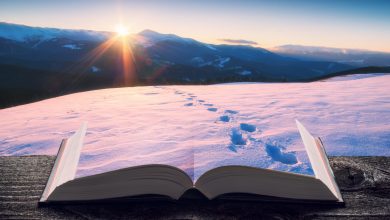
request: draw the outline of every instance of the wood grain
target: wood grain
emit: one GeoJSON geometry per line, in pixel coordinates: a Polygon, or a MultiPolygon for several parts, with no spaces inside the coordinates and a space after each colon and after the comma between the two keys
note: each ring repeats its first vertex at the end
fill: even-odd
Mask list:
{"type": "Polygon", "coordinates": [[[74,205],[66,205],[43,207],[38,207],[38,202],[55,160],[55,156],[14,156],[10,157],[0,157],[0,219],[390,219],[390,157],[331,157],[330,162],[345,201],[345,207],[341,207],[326,205],[273,203],[258,202],[218,201],[193,201],[189,200],[176,202],[163,201],[157,202],[137,202],[104,204],[74,205]]]}

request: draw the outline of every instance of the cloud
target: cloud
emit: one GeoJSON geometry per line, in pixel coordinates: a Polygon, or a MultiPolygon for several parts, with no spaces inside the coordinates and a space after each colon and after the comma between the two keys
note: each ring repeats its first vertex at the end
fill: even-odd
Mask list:
{"type": "Polygon", "coordinates": [[[247,40],[241,39],[217,39],[220,41],[227,42],[225,43],[240,44],[256,45],[258,44],[258,43],[254,41],[247,40]]]}

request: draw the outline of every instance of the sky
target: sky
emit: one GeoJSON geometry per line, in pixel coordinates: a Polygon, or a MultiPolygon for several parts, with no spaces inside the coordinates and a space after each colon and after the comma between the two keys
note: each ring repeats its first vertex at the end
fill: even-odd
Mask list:
{"type": "Polygon", "coordinates": [[[0,21],[34,26],[114,31],[117,24],[121,23],[129,28],[129,32],[135,33],[148,29],[163,33],[172,33],[184,37],[189,37],[205,42],[215,44],[245,42],[259,47],[268,48],[281,45],[291,44],[345,48],[355,48],[390,52],[390,0],[329,0],[325,1],[315,0],[276,0],[272,1],[250,0],[215,0],[211,1],[201,0],[192,1],[186,0],[147,0],[143,1],[129,0],[77,0],[58,1],[50,0],[1,0],[0,5],[0,21]]]}

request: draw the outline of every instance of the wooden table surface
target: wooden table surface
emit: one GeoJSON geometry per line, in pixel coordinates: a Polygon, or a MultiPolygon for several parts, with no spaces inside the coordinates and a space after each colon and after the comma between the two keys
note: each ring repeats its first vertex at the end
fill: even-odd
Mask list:
{"type": "Polygon", "coordinates": [[[390,219],[390,157],[331,157],[330,161],[345,202],[345,207],[326,205],[273,203],[267,202],[209,201],[191,201],[171,202],[167,201],[159,202],[138,202],[104,204],[64,205],[44,207],[38,207],[38,202],[54,162],[55,156],[13,156],[9,157],[0,157],[0,219],[390,219]]]}

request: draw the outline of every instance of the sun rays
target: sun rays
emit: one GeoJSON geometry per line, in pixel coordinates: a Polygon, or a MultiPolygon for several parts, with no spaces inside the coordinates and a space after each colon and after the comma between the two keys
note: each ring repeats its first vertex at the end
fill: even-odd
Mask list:
{"type": "Polygon", "coordinates": [[[118,65],[117,70],[112,72],[113,76],[116,80],[119,85],[131,85],[135,83],[136,77],[135,65],[136,61],[133,52],[131,38],[129,35],[128,30],[122,26],[117,32],[117,34],[112,36],[85,55],[79,64],[73,68],[84,75],[93,65],[98,65],[99,61],[102,57],[106,55],[111,56],[111,60],[117,60],[118,65]],[[119,72],[120,76],[115,76],[116,72],[119,72]]]}
{"type": "Polygon", "coordinates": [[[97,45],[82,57],[78,63],[67,68],[64,72],[74,73],[74,76],[71,82],[66,89],[77,88],[81,82],[87,79],[93,79],[100,80],[108,85],[121,86],[133,86],[140,82],[147,81],[148,83],[152,83],[166,71],[167,65],[153,63],[149,57],[146,48],[137,46],[135,45],[140,45],[149,44],[148,40],[143,37],[136,34],[132,35],[129,34],[129,30],[124,25],[117,25],[114,33],[108,35],[107,40],[97,45]],[[103,73],[95,73],[94,78],[91,78],[91,68],[99,68],[103,73]],[[149,69],[141,73],[137,72],[138,68],[146,65],[149,69]],[[96,75],[96,74],[104,74],[102,75],[96,75]]]}
{"type": "Polygon", "coordinates": [[[118,36],[121,37],[125,37],[129,35],[129,31],[127,27],[121,24],[117,24],[119,25],[116,25],[115,30],[118,36]]]}
{"type": "Polygon", "coordinates": [[[129,85],[135,82],[136,78],[135,64],[136,65],[135,59],[129,38],[122,35],[120,39],[121,43],[121,47],[122,69],[123,78],[125,85],[129,85]]]}
{"type": "Polygon", "coordinates": [[[94,64],[107,50],[111,48],[118,39],[115,35],[114,37],[110,38],[104,42],[87,54],[84,59],[85,63],[88,67],[94,64]]]}

